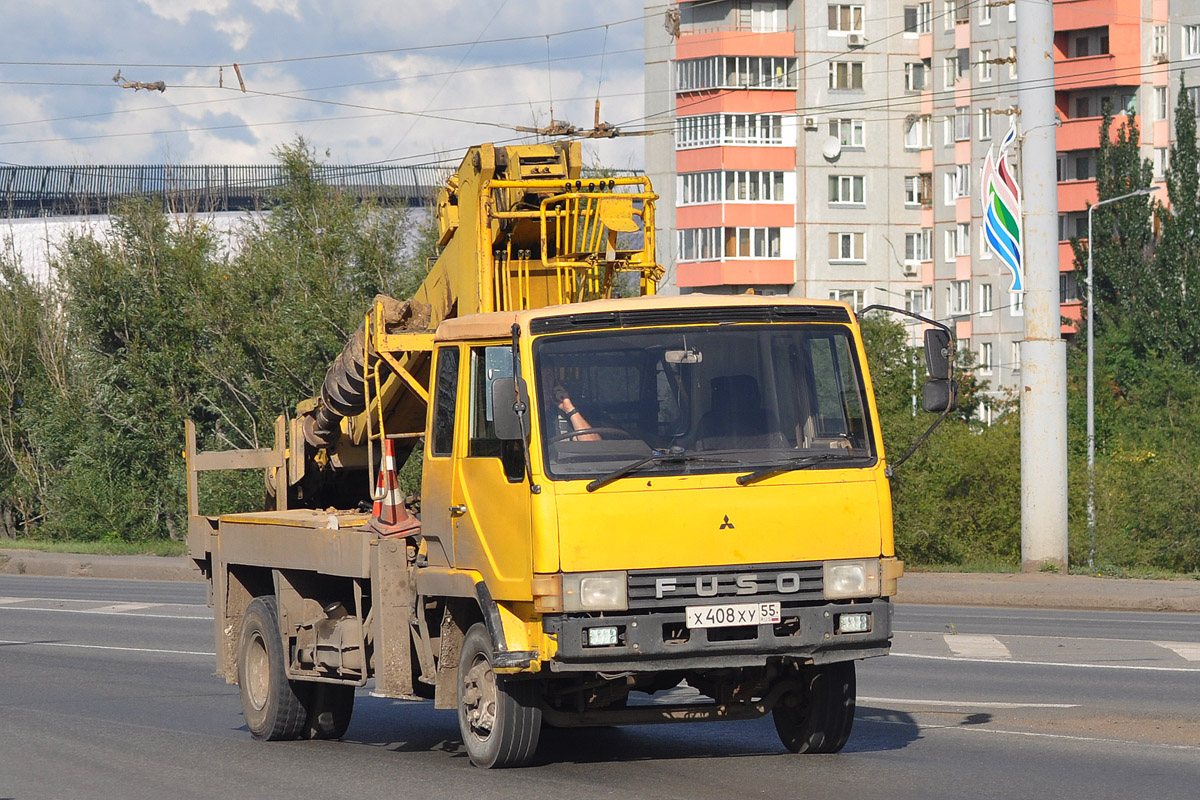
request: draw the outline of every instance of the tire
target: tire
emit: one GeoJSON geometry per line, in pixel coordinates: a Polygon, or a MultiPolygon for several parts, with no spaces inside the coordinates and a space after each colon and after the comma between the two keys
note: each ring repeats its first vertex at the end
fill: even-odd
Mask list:
{"type": "Polygon", "coordinates": [[[539,700],[540,683],[536,680],[516,680],[495,673],[492,668],[493,651],[490,637],[483,623],[476,623],[468,631],[464,639],[458,669],[458,715],[460,731],[468,756],[473,764],[482,768],[518,767],[528,764],[535,754],[541,730],[542,716],[539,700]]]}
{"type": "Polygon", "coordinates": [[[237,672],[244,717],[250,733],[257,740],[288,740],[298,738],[303,733],[307,717],[306,701],[311,695],[311,685],[288,680],[285,673],[285,659],[279,627],[276,601],[273,596],[261,596],[250,602],[243,617],[238,650],[237,672]]]}
{"type": "Polygon", "coordinates": [[[354,686],[324,683],[314,683],[311,688],[312,692],[307,714],[304,734],[305,738],[325,740],[342,738],[349,726],[352,717],[355,695],[354,686]]]}
{"type": "Polygon", "coordinates": [[[782,742],[791,752],[805,754],[839,752],[848,741],[854,721],[856,690],[855,661],[848,661],[801,668],[799,673],[803,692],[786,694],[773,710],[774,723],[782,742]]]}

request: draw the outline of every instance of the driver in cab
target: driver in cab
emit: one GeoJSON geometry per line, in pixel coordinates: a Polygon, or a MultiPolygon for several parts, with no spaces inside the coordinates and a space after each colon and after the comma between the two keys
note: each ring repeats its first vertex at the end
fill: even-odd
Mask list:
{"type": "Polygon", "coordinates": [[[579,441],[599,441],[602,437],[597,433],[585,433],[593,427],[583,416],[573,402],[569,393],[556,377],[552,367],[543,368],[541,382],[545,398],[543,406],[545,417],[549,422],[551,438],[574,432],[581,432],[575,436],[564,436],[564,438],[579,441]]]}

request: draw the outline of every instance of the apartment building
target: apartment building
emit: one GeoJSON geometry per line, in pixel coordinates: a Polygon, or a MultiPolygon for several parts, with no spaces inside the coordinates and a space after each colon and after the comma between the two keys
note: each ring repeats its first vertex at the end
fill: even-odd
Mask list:
{"type": "MultiPolygon", "coordinates": [[[[997,395],[1019,383],[1023,312],[1022,296],[1009,292],[1011,277],[982,237],[979,171],[988,148],[1002,140],[1017,109],[1016,21],[1021,4],[1012,0],[867,0],[817,3],[800,0],[647,0],[645,109],[652,125],[674,135],[648,137],[646,167],[660,193],[660,259],[669,266],[667,291],[764,292],[842,299],[858,308],[875,301],[903,305],[950,322],[997,395]]],[[[1158,176],[1165,170],[1180,72],[1193,57],[1200,67],[1200,0],[1057,0],[1054,34],[1060,224],[1059,266],[1064,335],[1072,335],[1081,310],[1069,238],[1086,233],[1086,207],[1095,197],[1095,154],[1103,105],[1140,122],[1145,157],[1153,159],[1158,176]]]]}

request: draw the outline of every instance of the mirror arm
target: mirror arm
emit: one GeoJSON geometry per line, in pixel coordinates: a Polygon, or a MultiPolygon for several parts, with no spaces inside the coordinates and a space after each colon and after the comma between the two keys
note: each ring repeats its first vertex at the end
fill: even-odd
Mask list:
{"type": "Polygon", "coordinates": [[[917,313],[891,306],[880,304],[873,304],[865,307],[856,315],[860,317],[864,314],[870,311],[877,310],[889,311],[913,318],[942,329],[953,339],[954,337],[953,331],[945,324],[917,313]]]}
{"type": "Polygon", "coordinates": [[[531,493],[540,495],[541,489],[540,485],[534,483],[529,442],[530,434],[527,422],[528,405],[522,402],[520,388],[521,384],[519,351],[520,329],[519,324],[514,322],[511,328],[512,340],[512,351],[514,394],[514,409],[517,414],[522,434],[521,438],[526,476],[529,484],[531,493]]]}
{"type": "Polygon", "coordinates": [[[885,475],[889,478],[893,477],[894,470],[906,461],[927,439],[938,426],[943,422],[953,409],[948,407],[898,460],[889,463],[885,470],[885,475]]]}

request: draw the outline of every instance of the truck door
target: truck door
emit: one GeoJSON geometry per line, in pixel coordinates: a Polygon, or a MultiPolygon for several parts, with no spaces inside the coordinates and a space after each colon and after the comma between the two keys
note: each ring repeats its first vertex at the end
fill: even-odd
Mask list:
{"type": "Polygon", "coordinates": [[[491,386],[495,379],[512,376],[512,358],[510,345],[472,346],[467,350],[466,395],[460,429],[466,428],[457,440],[452,496],[454,511],[454,557],[456,568],[477,570],[483,574],[493,596],[498,599],[528,599],[532,569],[529,490],[524,478],[524,457],[520,441],[501,441],[495,433],[491,386]]]}

